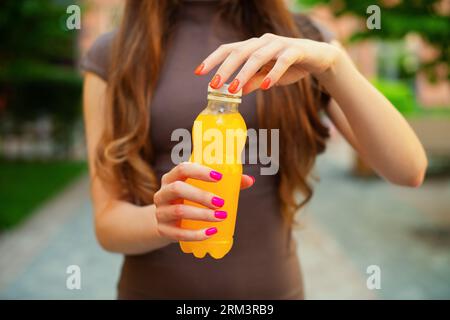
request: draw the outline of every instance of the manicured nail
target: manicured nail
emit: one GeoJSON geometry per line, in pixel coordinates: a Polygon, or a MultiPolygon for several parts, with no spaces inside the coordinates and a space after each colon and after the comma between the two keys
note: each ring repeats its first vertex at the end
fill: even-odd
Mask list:
{"type": "Polygon", "coordinates": [[[204,67],[204,63],[202,63],[195,69],[194,73],[197,75],[201,75],[201,73],[204,67]]]}
{"type": "Polygon", "coordinates": [[[266,90],[269,88],[271,82],[270,78],[268,78],[264,79],[264,80],[260,86],[261,89],[266,90]]]}
{"type": "Polygon", "coordinates": [[[217,207],[222,207],[224,204],[224,200],[218,197],[213,197],[211,201],[212,204],[217,207]]]}
{"type": "Polygon", "coordinates": [[[249,176],[252,180],[253,181],[252,184],[256,183],[255,182],[255,177],[250,175],[249,176]]]}
{"type": "Polygon", "coordinates": [[[221,180],[222,176],[222,174],[218,172],[213,170],[213,171],[210,172],[210,177],[215,180],[217,181],[221,180]]]}
{"type": "Polygon", "coordinates": [[[205,229],[205,233],[208,237],[209,236],[213,235],[217,233],[217,228],[215,227],[211,227],[213,228],[210,228],[206,230],[205,229]]]}
{"type": "Polygon", "coordinates": [[[210,86],[215,89],[218,89],[221,81],[221,78],[219,74],[216,74],[213,78],[210,83],[210,86]]]}
{"type": "Polygon", "coordinates": [[[231,93],[236,93],[237,91],[237,89],[239,85],[239,81],[238,79],[234,79],[231,83],[228,88],[228,91],[231,93]]]}
{"type": "Polygon", "coordinates": [[[215,211],[214,216],[219,219],[225,219],[227,216],[227,212],[225,211],[215,211]]]}

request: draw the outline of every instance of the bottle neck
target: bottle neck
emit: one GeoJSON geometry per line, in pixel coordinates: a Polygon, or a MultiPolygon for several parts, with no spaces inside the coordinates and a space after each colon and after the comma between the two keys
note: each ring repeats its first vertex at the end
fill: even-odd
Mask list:
{"type": "Polygon", "coordinates": [[[225,101],[219,99],[209,98],[208,99],[208,104],[206,109],[208,113],[216,114],[235,113],[239,112],[238,109],[239,103],[235,102],[225,101]]]}

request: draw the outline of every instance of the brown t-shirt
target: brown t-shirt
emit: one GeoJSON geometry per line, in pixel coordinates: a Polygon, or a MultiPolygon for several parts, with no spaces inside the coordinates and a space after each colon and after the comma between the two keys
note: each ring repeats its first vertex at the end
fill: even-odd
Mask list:
{"type": "MultiPolygon", "coordinates": [[[[176,243],[142,255],[125,256],[118,288],[118,297],[122,299],[144,298],[169,299],[303,299],[303,287],[295,243],[292,239],[290,230],[283,228],[277,185],[277,176],[260,176],[260,164],[244,164],[244,172],[256,177],[256,184],[248,190],[241,191],[233,248],[223,259],[217,260],[207,256],[203,259],[197,259],[192,255],[184,254],[176,243]]],[[[214,20],[217,2],[213,1],[183,2],[174,37],[168,49],[167,54],[151,104],[151,139],[155,152],[155,161],[151,164],[159,177],[174,166],[170,157],[171,149],[177,142],[171,142],[171,132],[178,128],[191,129],[194,120],[206,105],[206,92],[209,76],[199,77],[194,75],[193,70],[204,58],[221,44],[240,40],[230,26],[221,24],[214,20]]],[[[82,61],[82,69],[97,74],[107,82],[111,42],[115,33],[108,33],[99,37],[82,61]]],[[[239,109],[246,122],[248,128],[258,129],[255,95],[249,94],[243,98],[239,109]]],[[[316,28],[312,24],[299,24],[304,28],[316,28]]]]}

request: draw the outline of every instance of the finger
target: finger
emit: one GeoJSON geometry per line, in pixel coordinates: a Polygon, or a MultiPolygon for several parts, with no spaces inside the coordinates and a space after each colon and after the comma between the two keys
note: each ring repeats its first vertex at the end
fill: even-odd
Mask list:
{"type": "Polygon", "coordinates": [[[158,207],[156,212],[157,216],[159,222],[166,222],[183,219],[198,220],[202,221],[215,222],[223,221],[227,216],[227,212],[220,210],[214,210],[203,208],[182,204],[176,204],[178,205],[173,205],[158,207]]]}
{"type": "Polygon", "coordinates": [[[182,181],[177,180],[173,182],[162,187],[159,191],[155,193],[154,198],[154,203],[158,206],[162,206],[172,204],[174,200],[182,199],[194,202],[204,206],[211,209],[219,208],[224,205],[224,200],[212,193],[202,190],[187,183],[182,181]]]}
{"type": "Polygon", "coordinates": [[[255,178],[252,176],[246,175],[242,175],[241,184],[241,190],[246,189],[254,185],[255,181],[255,178]]]}
{"type": "Polygon", "coordinates": [[[179,180],[183,181],[189,178],[211,182],[215,182],[220,181],[222,177],[221,173],[210,168],[196,163],[188,162],[184,162],[179,164],[167,173],[162,176],[161,183],[162,186],[169,184],[175,181],[179,180]]]}
{"type": "Polygon", "coordinates": [[[251,78],[248,81],[242,88],[242,94],[245,95],[250,93],[260,88],[260,87],[268,72],[259,72],[256,74],[251,78]]]}
{"type": "Polygon", "coordinates": [[[237,92],[265,65],[269,62],[275,59],[280,51],[284,48],[284,42],[277,40],[275,40],[266,45],[261,47],[250,55],[248,59],[231,84],[229,88],[230,92],[233,93],[237,92]],[[237,84],[234,87],[233,84],[237,84]]]}
{"type": "MultiPolygon", "coordinates": [[[[250,57],[252,53],[260,48],[266,44],[268,40],[259,38],[254,38],[256,39],[251,39],[247,42],[239,46],[233,48],[228,56],[223,62],[217,71],[216,74],[211,82],[211,86],[216,89],[221,87],[236,70],[250,57]],[[215,83],[214,79],[218,79],[215,83]]],[[[237,90],[234,90],[234,84],[230,84],[230,89],[232,93],[237,92],[237,90]]]]}
{"type": "Polygon", "coordinates": [[[302,59],[297,50],[293,49],[289,49],[282,53],[276,61],[272,69],[270,70],[265,78],[262,82],[260,86],[261,89],[266,90],[268,89],[278,82],[278,81],[292,64],[298,62],[302,59]]]}
{"type": "Polygon", "coordinates": [[[200,241],[205,240],[217,233],[217,228],[214,227],[201,229],[197,230],[185,229],[170,225],[166,224],[161,224],[158,228],[161,235],[176,241],[200,241]]]}
{"type": "Polygon", "coordinates": [[[200,75],[204,75],[208,73],[215,67],[225,59],[236,46],[242,45],[245,41],[230,43],[221,45],[206,58],[195,70],[195,74],[200,75]]]}

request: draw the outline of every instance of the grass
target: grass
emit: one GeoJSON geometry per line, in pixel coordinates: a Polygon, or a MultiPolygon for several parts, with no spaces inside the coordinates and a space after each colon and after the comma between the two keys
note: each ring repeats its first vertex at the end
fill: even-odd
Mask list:
{"type": "Polygon", "coordinates": [[[56,194],[75,178],[87,169],[85,162],[63,161],[12,161],[0,159],[0,230],[10,228],[18,224],[44,202],[56,194]]]}

